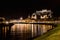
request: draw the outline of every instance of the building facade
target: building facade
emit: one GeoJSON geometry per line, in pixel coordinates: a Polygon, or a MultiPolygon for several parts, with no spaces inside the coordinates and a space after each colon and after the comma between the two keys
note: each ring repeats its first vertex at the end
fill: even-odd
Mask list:
{"type": "Polygon", "coordinates": [[[46,10],[36,11],[36,12],[32,14],[31,18],[34,19],[48,19],[52,18],[52,12],[53,11],[49,10],[44,9],[46,10]]]}

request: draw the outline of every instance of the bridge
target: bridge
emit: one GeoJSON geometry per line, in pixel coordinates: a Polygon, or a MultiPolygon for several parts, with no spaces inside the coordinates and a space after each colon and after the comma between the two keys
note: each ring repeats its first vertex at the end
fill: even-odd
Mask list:
{"type": "Polygon", "coordinates": [[[34,21],[29,22],[19,21],[13,21],[15,22],[10,21],[6,21],[4,22],[0,22],[1,25],[1,23],[8,24],[12,23],[15,24],[59,24],[60,22],[60,21],[38,21],[32,22],[34,21]]]}

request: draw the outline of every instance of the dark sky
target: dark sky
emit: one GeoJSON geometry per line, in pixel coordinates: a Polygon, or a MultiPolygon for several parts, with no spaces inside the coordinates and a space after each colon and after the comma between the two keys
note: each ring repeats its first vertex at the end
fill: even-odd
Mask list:
{"type": "Polygon", "coordinates": [[[0,17],[5,17],[10,19],[11,18],[18,18],[22,16],[25,18],[26,18],[28,14],[31,14],[37,10],[46,9],[50,9],[55,13],[52,15],[56,16],[60,16],[60,1],[58,0],[30,0],[26,1],[26,0],[25,1],[23,0],[22,1],[16,2],[4,2],[0,3],[0,17]]]}

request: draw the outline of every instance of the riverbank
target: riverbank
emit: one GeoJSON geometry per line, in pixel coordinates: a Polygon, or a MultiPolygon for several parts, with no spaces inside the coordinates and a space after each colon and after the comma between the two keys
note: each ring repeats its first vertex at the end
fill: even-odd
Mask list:
{"type": "Polygon", "coordinates": [[[41,36],[34,39],[35,40],[60,40],[60,24],[58,24],[57,27],[52,30],[51,30],[45,34],[41,36]]]}

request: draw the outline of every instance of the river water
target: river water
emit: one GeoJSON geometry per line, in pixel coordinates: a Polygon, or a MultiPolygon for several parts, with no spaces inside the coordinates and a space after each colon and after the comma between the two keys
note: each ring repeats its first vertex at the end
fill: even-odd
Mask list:
{"type": "Polygon", "coordinates": [[[33,40],[31,39],[40,35],[42,35],[50,30],[54,28],[54,25],[50,24],[51,25],[47,24],[15,24],[11,26],[7,25],[8,26],[3,25],[5,26],[0,26],[0,36],[1,34],[0,38],[3,40],[33,40]]]}

